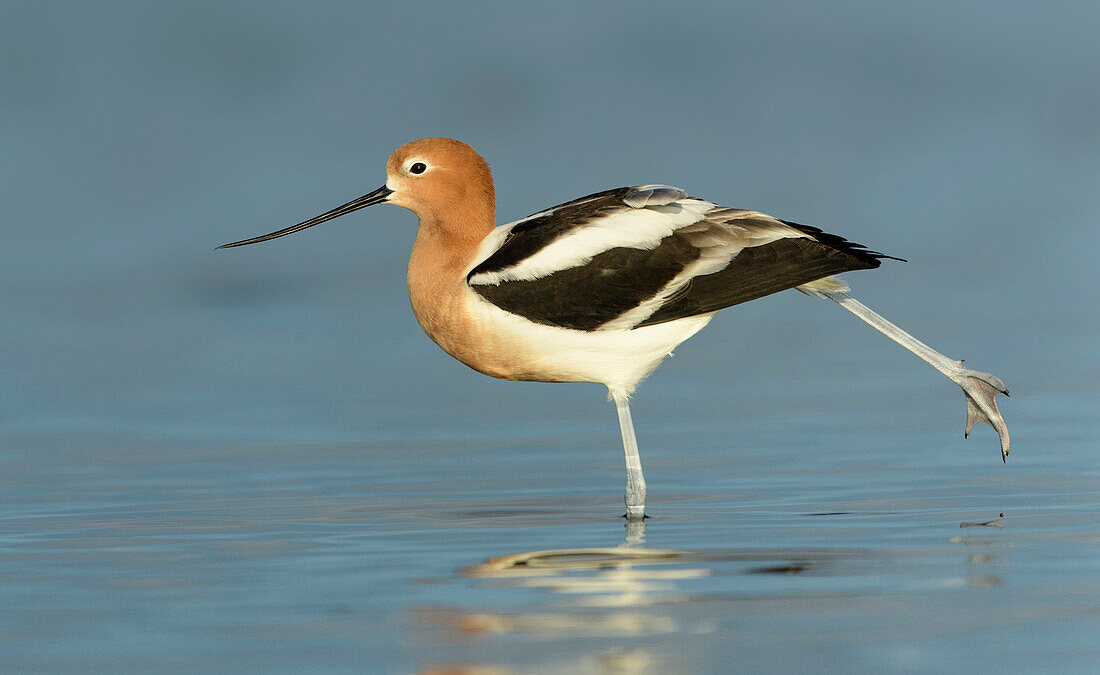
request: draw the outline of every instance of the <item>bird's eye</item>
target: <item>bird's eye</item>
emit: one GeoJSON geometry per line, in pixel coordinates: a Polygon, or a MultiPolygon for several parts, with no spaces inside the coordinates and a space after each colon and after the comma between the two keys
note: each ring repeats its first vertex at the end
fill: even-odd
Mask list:
{"type": "Polygon", "coordinates": [[[422,162],[414,162],[409,168],[409,173],[417,175],[424,173],[427,169],[427,165],[422,162]]]}

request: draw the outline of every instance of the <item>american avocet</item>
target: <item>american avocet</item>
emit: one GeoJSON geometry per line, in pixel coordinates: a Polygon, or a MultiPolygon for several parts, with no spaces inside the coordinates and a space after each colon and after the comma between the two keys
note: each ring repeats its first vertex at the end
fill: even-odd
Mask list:
{"type": "Polygon", "coordinates": [[[625,498],[628,518],[644,517],[646,490],[628,402],[633,391],[677,346],[704,327],[718,310],[790,288],[834,301],[936,368],[963,389],[967,403],[966,436],[977,422],[987,422],[999,433],[1003,460],[1009,452],[1009,434],[995,401],[996,392],[1009,394],[998,377],[969,369],[930,348],[851,297],[846,284],[831,275],[853,270],[876,268],[886,256],[820,230],[748,210],[728,208],[690,196],[674,186],[644,185],[606,190],[541,211],[516,222],[496,227],[494,186],[489,166],[469,145],[447,138],[428,138],[402,145],[388,158],[386,185],[335,209],[280,231],[218,247],[234,247],[277,238],[374,204],[393,203],[413,211],[420,220],[406,276],[412,307],[423,330],[450,355],[477,371],[500,379],[557,382],[591,382],[605,384],[617,409],[626,458],[627,486],[625,498]]]}

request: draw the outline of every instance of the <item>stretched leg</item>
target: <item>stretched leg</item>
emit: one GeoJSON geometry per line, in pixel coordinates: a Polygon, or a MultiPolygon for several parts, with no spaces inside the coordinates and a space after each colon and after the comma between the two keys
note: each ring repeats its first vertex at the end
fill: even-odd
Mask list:
{"type": "Polygon", "coordinates": [[[969,369],[962,366],[962,361],[956,361],[932,349],[844,292],[836,291],[817,291],[822,295],[836,302],[879,331],[904,347],[934,367],[962,388],[967,398],[967,420],[964,434],[968,436],[974,425],[979,422],[986,422],[996,430],[1000,439],[1003,461],[1008,457],[1010,441],[1008,430],[996,404],[995,395],[999,393],[1009,394],[1002,381],[992,374],[969,369]]]}
{"type": "Polygon", "coordinates": [[[610,394],[616,405],[624,447],[627,475],[627,484],[625,498],[628,520],[641,519],[645,517],[646,486],[642,471],[639,453],[628,402],[628,396],[611,390],[610,394]]]}

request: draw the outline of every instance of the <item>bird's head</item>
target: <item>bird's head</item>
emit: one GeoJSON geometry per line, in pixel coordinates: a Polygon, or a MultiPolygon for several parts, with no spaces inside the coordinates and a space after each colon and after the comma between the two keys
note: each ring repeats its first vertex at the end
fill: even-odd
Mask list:
{"type": "Polygon", "coordinates": [[[492,225],[495,207],[494,186],[489,166],[482,157],[467,144],[448,138],[427,138],[406,143],[393,152],[387,163],[387,177],[385,185],[361,197],[306,221],[269,234],[223,245],[217,248],[235,247],[269,240],[306,229],[312,226],[375,204],[390,203],[408,208],[420,217],[421,224],[460,230],[467,221],[492,225]]]}

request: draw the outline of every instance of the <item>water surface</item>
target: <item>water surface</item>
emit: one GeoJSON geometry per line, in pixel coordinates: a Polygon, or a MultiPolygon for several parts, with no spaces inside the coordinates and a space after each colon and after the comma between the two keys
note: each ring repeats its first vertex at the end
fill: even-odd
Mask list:
{"type": "Polygon", "coordinates": [[[698,672],[760,671],[1089,672],[1100,659],[1100,314],[1096,310],[1100,166],[1097,5],[1065,2],[1053,13],[1030,3],[806,3],[794,0],[750,7],[680,3],[675,12],[638,3],[499,4],[476,11],[454,3],[372,6],[355,3],[7,3],[0,26],[0,211],[0,665],[9,671],[698,672]],[[643,385],[633,403],[653,518],[631,531],[621,518],[624,468],[614,409],[599,386],[506,383],[479,376],[446,356],[418,330],[402,281],[416,219],[397,208],[373,208],[267,245],[215,252],[213,246],[298,222],[381,185],[385,157],[398,143],[433,134],[467,139],[494,165],[501,222],[613,185],[670,182],[703,197],[824,228],[909,261],[849,275],[857,297],[941,351],[1003,377],[1014,396],[1000,400],[1014,443],[1006,465],[987,426],[963,440],[964,397],[953,384],[830,303],[787,292],[722,313],[643,385]]]}

